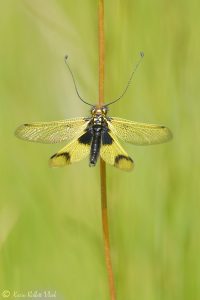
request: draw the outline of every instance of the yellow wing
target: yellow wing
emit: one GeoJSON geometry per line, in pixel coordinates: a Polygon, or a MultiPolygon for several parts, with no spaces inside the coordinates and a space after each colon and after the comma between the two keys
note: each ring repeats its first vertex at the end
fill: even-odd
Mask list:
{"type": "Polygon", "coordinates": [[[130,171],[133,169],[134,165],[133,160],[132,160],[121,146],[118,141],[116,137],[112,132],[107,133],[109,132],[106,131],[102,136],[102,143],[100,151],[100,155],[105,162],[125,171],[130,171]]]}
{"type": "Polygon", "coordinates": [[[171,132],[167,127],[159,125],[152,124],[140,123],[135,122],[119,118],[111,117],[108,121],[107,120],[109,129],[118,137],[126,142],[128,142],[137,145],[144,145],[157,144],[161,143],[166,142],[172,138],[172,134],[171,132]]]}
{"type": "Polygon", "coordinates": [[[17,128],[15,133],[17,137],[26,140],[34,142],[47,143],[58,143],[64,141],[69,141],[80,135],[80,133],[84,131],[86,128],[88,124],[88,119],[82,118],[75,118],[73,119],[63,120],[59,121],[47,122],[39,122],[27,124],[22,125],[17,128]]]}
{"type": "Polygon", "coordinates": [[[91,146],[92,136],[90,132],[89,131],[85,131],[85,132],[80,134],[78,138],[76,138],[63,148],[55,154],[50,158],[49,163],[51,167],[62,167],[79,161],[83,159],[89,155],[91,146]]]}

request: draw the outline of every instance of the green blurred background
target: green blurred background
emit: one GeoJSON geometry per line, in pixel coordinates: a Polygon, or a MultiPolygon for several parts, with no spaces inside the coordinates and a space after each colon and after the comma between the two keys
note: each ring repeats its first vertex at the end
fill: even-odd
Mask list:
{"type": "MultiPolygon", "coordinates": [[[[72,81],[64,62],[65,53],[69,55],[69,61],[77,79],[81,95],[93,103],[98,100],[98,62],[97,1],[41,0],[29,1],[1,0],[0,7],[0,164],[0,299],[4,290],[11,290],[10,299],[15,299],[13,292],[24,293],[31,291],[56,291],[57,299],[76,300],[96,300],[109,299],[102,238],[100,202],[99,167],[89,169],[87,160],[62,169],[49,169],[48,158],[64,145],[46,145],[22,142],[14,136],[15,127],[25,122],[48,121],[89,115],[88,107],[77,99],[72,81]]],[[[129,174],[107,166],[109,214],[112,256],[118,299],[143,300],[200,299],[200,241],[199,228],[200,224],[199,185],[200,174],[199,133],[200,94],[199,90],[200,42],[200,2],[196,0],[188,1],[152,1],[110,0],[105,2],[106,57],[106,76],[105,89],[106,101],[111,101],[121,93],[138,58],[140,50],[144,51],[145,57],[124,99],[110,107],[110,115],[145,122],[164,124],[170,128],[174,135],[173,141],[167,144],[145,147],[124,146],[135,161],[135,170],[129,174]]]]}

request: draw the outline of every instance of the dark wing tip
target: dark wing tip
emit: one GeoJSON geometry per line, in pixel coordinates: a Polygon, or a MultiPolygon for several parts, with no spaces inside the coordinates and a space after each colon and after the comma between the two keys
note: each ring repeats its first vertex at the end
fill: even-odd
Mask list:
{"type": "Polygon", "coordinates": [[[51,156],[49,160],[49,165],[52,167],[62,167],[70,164],[71,163],[70,161],[71,157],[69,153],[70,152],[64,152],[62,153],[57,153],[51,156]]]}
{"type": "Polygon", "coordinates": [[[116,156],[115,159],[115,163],[118,163],[120,160],[125,159],[125,160],[133,162],[133,159],[132,161],[131,157],[123,155],[119,154],[121,155],[116,156]]]}
{"type": "Polygon", "coordinates": [[[69,152],[65,152],[61,153],[57,153],[51,156],[50,159],[52,159],[56,157],[62,157],[60,156],[65,157],[66,160],[70,160],[70,156],[69,152]]]}
{"type": "Polygon", "coordinates": [[[131,171],[133,169],[134,165],[134,163],[131,157],[120,154],[121,155],[116,156],[115,159],[115,164],[114,162],[115,167],[116,167],[122,170],[127,171],[131,171]]]}

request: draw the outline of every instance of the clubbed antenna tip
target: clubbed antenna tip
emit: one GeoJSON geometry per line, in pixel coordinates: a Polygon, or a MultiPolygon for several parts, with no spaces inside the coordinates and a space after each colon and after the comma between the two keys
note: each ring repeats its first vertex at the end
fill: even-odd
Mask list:
{"type": "Polygon", "coordinates": [[[144,55],[144,52],[142,51],[140,51],[140,55],[143,59],[144,55]]]}

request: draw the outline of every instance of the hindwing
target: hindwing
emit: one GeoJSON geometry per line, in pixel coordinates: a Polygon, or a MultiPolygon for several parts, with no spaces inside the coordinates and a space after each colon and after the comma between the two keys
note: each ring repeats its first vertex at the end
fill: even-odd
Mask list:
{"type": "Polygon", "coordinates": [[[105,130],[102,135],[102,142],[100,151],[100,155],[105,162],[118,168],[125,171],[129,171],[133,169],[134,165],[133,160],[128,155],[119,143],[114,133],[111,132],[107,130],[105,130]]]}
{"type": "Polygon", "coordinates": [[[77,138],[73,140],[59,151],[50,158],[49,163],[51,167],[62,167],[79,161],[85,158],[89,155],[90,151],[91,143],[92,139],[92,135],[90,131],[88,130],[87,129],[84,133],[77,138]]]}

